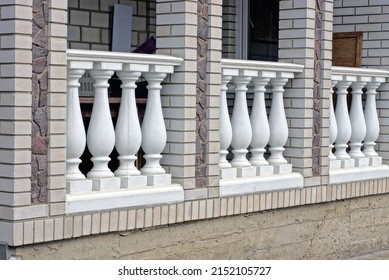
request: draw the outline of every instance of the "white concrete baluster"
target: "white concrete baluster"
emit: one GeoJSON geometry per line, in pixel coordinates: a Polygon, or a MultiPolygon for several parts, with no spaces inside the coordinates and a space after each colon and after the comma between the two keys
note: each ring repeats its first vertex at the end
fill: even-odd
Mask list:
{"type": "Polygon", "coordinates": [[[140,175],[140,171],[135,166],[136,154],[140,148],[142,138],[136,103],[135,92],[136,85],[135,83],[142,73],[140,72],[118,71],[118,75],[122,82],[121,89],[122,87],[122,94],[120,108],[115,130],[115,147],[119,154],[118,158],[120,161],[120,166],[115,172],[115,176],[133,176],[140,175]]]}
{"type": "Polygon", "coordinates": [[[363,158],[366,156],[361,152],[362,142],[366,135],[366,128],[365,119],[363,114],[362,97],[363,92],[362,90],[367,82],[353,82],[351,86],[352,88],[352,102],[350,110],[351,134],[350,142],[349,144],[350,148],[349,155],[352,158],[363,158]]]}
{"type": "Polygon", "coordinates": [[[268,160],[269,163],[277,165],[280,164],[286,164],[287,162],[282,154],[284,150],[284,146],[287,141],[288,135],[288,127],[285,112],[283,100],[283,93],[284,91],[283,86],[287,83],[288,79],[282,78],[272,78],[271,83],[273,87],[272,92],[272,99],[271,108],[269,116],[270,136],[269,144],[270,146],[269,150],[271,154],[268,160]]]}
{"type": "Polygon", "coordinates": [[[374,82],[370,82],[366,84],[366,100],[364,112],[365,119],[366,125],[366,136],[364,142],[364,148],[363,152],[366,157],[377,157],[378,155],[374,148],[376,139],[378,138],[380,129],[376,106],[376,94],[377,94],[376,90],[380,85],[382,83],[374,82]]]}
{"type": "Polygon", "coordinates": [[[97,63],[94,68],[90,73],[95,82],[94,85],[95,93],[93,107],[87,135],[87,141],[88,147],[92,155],[93,169],[86,175],[90,178],[109,178],[114,176],[113,172],[108,167],[108,162],[111,160],[109,156],[114,147],[115,141],[115,133],[110,111],[108,96],[107,90],[109,86],[108,81],[115,71],[111,70],[105,70],[103,63],[97,63]]]}
{"type": "Polygon", "coordinates": [[[232,130],[231,123],[229,115],[226,92],[228,88],[227,85],[230,81],[232,77],[223,75],[222,80],[220,102],[220,139],[219,166],[221,169],[226,168],[230,168],[231,164],[227,161],[226,157],[228,153],[227,149],[228,149],[231,143],[232,139],[232,130]]]}
{"type": "Polygon", "coordinates": [[[66,180],[82,180],[86,178],[80,171],[78,167],[81,162],[80,158],[86,146],[86,135],[81,112],[79,98],[79,80],[85,71],[77,69],[68,69],[67,76],[67,125],[67,132],[66,137],[67,141],[66,150],[66,180]]]}
{"type": "Polygon", "coordinates": [[[167,75],[164,73],[154,73],[150,72],[143,75],[148,82],[148,95],[144,118],[141,129],[142,133],[142,143],[141,145],[145,153],[146,163],[140,172],[145,175],[151,175],[166,174],[165,170],[160,166],[161,153],[165,147],[167,139],[166,129],[162,109],[160,91],[162,87],[161,83],[167,75]]]}
{"type": "Polygon", "coordinates": [[[253,78],[254,90],[254,97],[252,109],[250,118],[252,130],[252,139],[250,144],[252,157],[251,156],[250,162],[252,166],[257,166],[268,165],[268,163],[263,156],[265,151],[265,147],[268,143],[270,136],[270,130],[268,121],[267,117],[265,101],[264,94],[266,90],[265,86],[267,85],[271,78],[253,78]]]}
{"type": "Polygon", "coordinates": [[[243,76],[236,76],[232,78],[235,85],[235,95],[234,106],[231,121],[233,135],[232,136],[232,145],[234,157],[230,164],[234,167],[250,167],[251,165],[246,157],[248,151],[247,149],[250,144],[252,136],[252,132],[248,110],[246,97],[247,85],[251,79],[251,77],[243,76]]]}
{"type": "Polygon", "coordinates": [[[330,136],[330,143],[329,150],[330,148],[329,155],[329,159],[332,160],[336,160],[336,158],[332,151],[334,147],[334,145],[333,145],[336,139],[338,131],[337,126],[334,108],[333,100],[333,96],[334,92],[333,89],[336,85],[336,82],[332,82],[331,88],[331,92],[329,100],[330,104],[330,120],[329,118],[330,124],[329,128],[330,136]]]}
{"type": "Polygon", "coordinates": [[[347,95],[348,91],[347,90],[351,84],[351,82],[343,81],[339,81],[336,86],[337,92],[337,101],[335,113],[338,130],[338,133],[335,142],[335,147],[336,149],[335,154],[336,158],[341,160],[350,159],[350,157],[347,153],[346,150],[348,146],[347,144],[350,139],[351,135],[351,125],[348,111],[347,102],[347,95]]]}

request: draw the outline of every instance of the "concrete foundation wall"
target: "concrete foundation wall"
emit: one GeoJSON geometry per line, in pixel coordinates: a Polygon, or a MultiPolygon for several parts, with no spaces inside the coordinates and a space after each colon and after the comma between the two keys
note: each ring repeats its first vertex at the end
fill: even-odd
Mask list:
{"type": "Polygon", "coordinates": [[[389,248],[389,194],[373,196],[320,204],[295,207],[234,216],[142,230],[113,233],[42,244],[31,245],[17,248],[14,253],[25,259],[346,259],[372,252],[389,248]]]}

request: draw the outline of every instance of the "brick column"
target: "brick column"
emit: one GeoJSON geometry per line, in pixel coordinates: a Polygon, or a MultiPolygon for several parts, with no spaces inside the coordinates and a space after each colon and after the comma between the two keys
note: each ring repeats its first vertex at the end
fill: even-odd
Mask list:
{"type": "Polygon", "coordinates": [[[377,100],[377,107],[379,115],[380,127],[380,134],[376,142],[377,144],[375,149],[378,154],[383,157],[384,162],[388,163],[389,159],[389,147],[388,143],[389,135],[389,107],[387,106],[389,99],[389,82],[380,86],[378,91],[377,100]]]}
{"type": "Polygon", "coordinates": [[[220,64],[222,53],[222,0],[209,0],[209,12],[208,23],[209,27],[208,36],[207,78],[207,102],[208,132],[208,136],[207,157],[206,162],[208,167],[207,174],[208,197],[210,198],[219,196],[219,160],[220,142],[219,121],[220,103],[221,81],[221,64],[220,64]]]}
{"type": "Polygon", "coordinates": [[[47,184],[48,202],[50,206],[50,216],[60,215],[65,213],[65,183],[66,137],[66,94],[67,88],[66,84],[67,80],[67,58],[66,54],[67,46],[67,1],[48,1],[49,8],[48,45],[48,91],[47,102],[49,147],[47,159],[48,161],[48,180],[47,184]]]}
{"type": "Polygon", "coordinates": [[[23,1],[7,0],[1,1],[0,8],[1,17],[0,26],[0,65],[1,69],[0,84],[0,221],[0,229],[2,240],[11,245],[21,243],[23,230],[23,224],[14,221],[47,214],[47,207],[43,205],[31,206],[31,108],[32,100],[31,96],[32,78],[32,1],[23,1]]]}
{"type": "Polygon", "coordinates": [[[329,118],[330,114],[330,96],[332,93],[331,79],[332,67],[332,46],[333,24],[333,0],[324,0],[322,6],[322,14],[323,12],[322,20],[321,43],[321,75],[320,94],[319,96],[321,104],[321,125],[320,160],[319,164],[320,168],[321,182],[322,185],[328,184],[329,180],[329,148],[330,143],[329,134],[330,134],[329,130],[330,122],[329,118]]]}
{"type": "Polygon", "coordinates": [[[156,27],[157,53],[175,56],[183,58],[184,60],[181,66],[175,69],[175,73],[166,79],[161,93],[163,110],[167,131],[167,143],[161,162],[163,166],[172,176],[172,182],[180,184],[184,187],[186,200],[196,196],[196,198],[202,198],[206,196],[206,189],[199,189],[200,193],[196,191],[195,166],[196,142],[196,95],[197,73],[197,0],[178,1],[172,0],[157,0],[156,11],[156,27]]]}
{"type": "Polygon", "coordinates": [[[290,62],[305,65],[304,71],[296,76],[294,80],[286,87],[285,96],[286,115],[289,120],[289,138],[284,155],[290,159],[295,171],[300,172],[305,178],[304,186],[316,186],[328,183],[328,149],[329,141],[328,137],[329,115],[330,71],[331,51],[332,25],[330,25],[332,17],[332,0],[312,1],[295,1],[280,1],[280,12],[279,57],[280,61],[290,62]]]}

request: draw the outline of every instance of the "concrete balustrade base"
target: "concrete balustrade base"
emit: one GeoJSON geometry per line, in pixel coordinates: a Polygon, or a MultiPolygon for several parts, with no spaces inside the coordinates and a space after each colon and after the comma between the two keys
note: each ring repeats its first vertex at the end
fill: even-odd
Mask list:
{"type": "Polygon", "coordinates": [[[146,187],[147,185],[147,178],[148,177],[140,175],[142,176],[135,176],[121,177],[121,188],[125,188],[132,189],[142,187],[146,187]]]}
{"type": "Polygon", "coordinates": [[[263,166],[257,166],[256,168],[257,172],[257,176],[270,175],[274,173],[274,167],[270,165],[265,165],[263,166]]]}
{"type": "Polygon", "coordinates": [[[179,185],[159,185],[161,186],[145,187],[134,189],[120,189],[115,191],[105,192],[98,192],[81,195],[68,194],[66,198],[66,214],[90,211],[101,211],[109,209],[114,209],[132,207],[156,205],[182,202],[184,199],[184,193],[183,188],[179,185]]]}
{"type": "Polygon", "coordinates": [[[93,191],[108,191],[120,189],[120,178],[114,177],[116,178],[106,178],[92,179],[92,187],[93,191]]]}
{"type": "Polygon", "coordinates": [[[147,175],[147,185],[150,186],[161,185],[165,185],[171,184],[171,174],[161,174],[157,175],[147,175]]]}
{"type": "Polygon", "coordinates": [[[78,193],[76,194],[88,193],[92,192],[92,181],[90,180],[78,180],[76,181],[67,181],[66,184],[66,189],[67,193],[78,193]]]}
{"type": "Polygon", "coordinates": [[[237,177],[241,178],[252,177],[256,176],[256,168],[251,166],[249,167],[241,167],[237,168],[237,177]]]}
{"type": "Polygon", "coordinates": [[[369,166],[369,158],[356,158],[355,161],[355,167],[358,167],[369,166]]]}
{"type": "Polygon", "coordinates": [[[275,164],[277,165],[273,165],[274,169],[274,174],[284,174],[291,173],[292,171],[292,164],[275,164]]]}
{"type": "Polygon", "coordinates": [[[299,188],[303,188],[303,178],[301,174],[297,173],[290,173],[288,174],[276,174],[257,177],[246,178],[242,178],[229,180],[224,179],[220,180],[220,196],[222,197],[256,193],[270,191],[275,190],[279,190],[299,188]]]}
{"type": "Polygon", "coordinates": [[[368,166],[348,168],[336,169],[330,169],[330,175],[329,184],[338,184],[342,183],[359,181],[375,179],[384,178],[389,176],[389,166],[385,165],[378,166],[368,166]]]}
{"type": "Polygon", "coordinates": [[[220,169],[220,178],[223,179],[233,179],[237,178],[237,169],[235,168],[227,168],[223,169],[220,169]]]}

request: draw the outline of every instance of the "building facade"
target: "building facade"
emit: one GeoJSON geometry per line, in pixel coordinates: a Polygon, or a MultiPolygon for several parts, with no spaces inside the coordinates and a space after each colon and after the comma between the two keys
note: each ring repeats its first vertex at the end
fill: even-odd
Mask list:
{"type": "Polygon", "coordinates": [[[238,0],[64,0],[4,0],[0,5],[0,255],[6,259],[13,255],[26,259],[134,259],[138,258],[231,259],[337,259],[350,258],[389,247],[389,199],[388,134],[389,24],[387,20],[389,4],[382,0],[260,1],[238,0]],[[121,23],[122,33],[131,30],[126,52],[112,52],[116,5],[129,6],[132,14],[121,23]],[[347,58],[352,50],[351,58],[361,57],[351,68],[345,60],[335,63],[335,57],[347,58]],[[337,45],[342,39],[356,44],[346,51],[337,45]],[[137,52],[145,41],[147,51],[137,52]]]}

